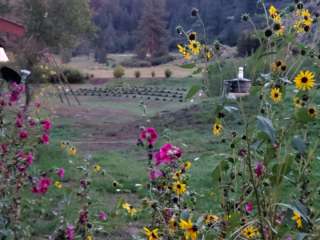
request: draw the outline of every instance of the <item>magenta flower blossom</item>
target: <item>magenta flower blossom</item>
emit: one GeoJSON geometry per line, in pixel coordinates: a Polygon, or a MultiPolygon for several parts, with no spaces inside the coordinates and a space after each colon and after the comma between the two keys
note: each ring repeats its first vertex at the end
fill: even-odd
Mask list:
{"type": "Polygon", "coordinates": [[[98,216],[100,221],[106,221],[107,219],[107,215],[104,211],[100,211],[98,216]]]}
{"type": "Polygon", "coordinates": [[[40,137],[40,141],[41,143],[46,145],[49,144],[49,135],[45,133],[40,137]]]}
{"type": "Polygon", "coordinates": [[[16,124],[15,124],[17,128],[22,128],[23,126],[23,118],[19,117],[17,117],[16,120],[16,124]]]}
{"type": "Polygon", "coordinates": [[[254,170],[256,174],[256,175],[258,178],[262,176],[263,175],[265,171],[265,167],[263,163],[261,162],[257,162],[254,170]]]}
{"type": "Polygon", "coordinates": [[[44,119],[46,120],[41,121],[41,123],[43,130],[47,132],[52,128],[52,124],[50,120],[48,119],[44,119]]]}
{"type": "Polygon", "coordinates": [[[7,148],[9,148],[7,144],[1,144],[0,146],[1,154],[5,155],[7,153],[9,149],[7,148]]]}
{"type": "Polygon", "coordinates": [[[158,138],[158,134],[154,128],[145,128],[140,132],[140,136],[139,137],[141,141],[145,141],[146,140],[149,145],[154,145],[156,142],[158,138]]]}
{"type": "Polygon", "coordinates": [[[153,181],[164,175],[162,171],[158,169],[152,169],[151,171],[150,169],[149,176],[149,180],[152,181],[153,181]]]}
{"type": "Polygon", "coordinates": [[[35,127],[36,123],[37,122],[33,119],[31,117],[28,121],[29,125],[31,128],[35,127]]]}
{"type": "Polygon", "coordinates": [[[159,152],[156,153],[154,157],[155,157],[155,164],[158,165],[165,164],[169,164],[173,162],[175,160],[181,157],[182,153],[181,149],[171,144],[165,144],[160,148],[159,152]]]}
{"type": "Polygon", "coordinates": [[[246,212],[250,214],[251,212],[252,214],[253,208],[253,203],[252,202],[248,202],[245,206],[245,208],[246,212]]]}
{"type": "Polygon", "coordinates": [[[61,168],[57,169],[57,173],[56,171],[57,174],[61,179],[64,178],[65,172],[64,168],[61,168]]]}
{"type": "Polygon", "coordinates": [[[38,194],[42,195],[46,193],[47,192],[49,188],[52,183],[51,179],[50,179],[47,177],[42,177],[37,181],[36,186],[33,187],[32,192],[38,194]]]}
{"type": "Polygon", "coordinates": [[[66,238],[68,240],[74,240],[75,238],[75,227],[73,225],[69,224],[68,224],[65,232],[66,238]]]}
{"type": "Polygon", "coordinates": [[[21,140],[24,140],[28,138],[28,132],[26,130],[22,130],[21,132],[20,130],[19,136],[21,140]]]}
{"type": "Polygon", "coordinates": [[[28,166],[32,165],[34,158],[32,151],[31,153],[30,151],[27,155],[26,153],[25,160],[28,166]]]}

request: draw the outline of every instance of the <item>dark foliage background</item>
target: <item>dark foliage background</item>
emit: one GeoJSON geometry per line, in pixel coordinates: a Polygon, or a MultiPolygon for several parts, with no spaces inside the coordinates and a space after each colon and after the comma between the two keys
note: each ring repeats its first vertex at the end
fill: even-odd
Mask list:
{"type": "MultiPolygon", "coordinates": [[[[192,7],[200,8],[200,12],[206,26],[211,41],[218,40],[229,45],[235,45],[239,39],[240,33],[249,26],[240,22],[242,13],[248,13],[252,16],[259,18],[259,14],[262,14],[262,9],[257,8],[257,0],[164,0],[166,7],[163,9],[165,17],[166,25],[170,38],[168,42],[170,48],[173,49],[179,40],[175,30],[176,26],[180,25],[187,29],[193,29],[200,32],[201,26],[195,19],[190,17],[192,7]]],[[[98,29],[96,45],[105,45],[105,52],[117,52],[132,51],[140,40],[136,32],[139,25],[139,21],[144,14],[144,2],[149,0],[91,0],[91,6],[94,14],[93,19],[98,29]]],[[[272,3],[278,6],[295,1],[291,0],[273,0],[272,3]]]]}

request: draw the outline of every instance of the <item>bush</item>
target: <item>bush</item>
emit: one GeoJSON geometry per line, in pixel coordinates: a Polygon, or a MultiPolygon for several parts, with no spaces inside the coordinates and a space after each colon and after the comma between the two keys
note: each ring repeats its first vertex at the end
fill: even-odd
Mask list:
{"type": "Polygon", "coordinates": [[[167,63],[176,59],[174,56],[168,55],[166,55],[164,56],[152,58],[150,60],[152,66],[155,66],[167,63]]]}
{"type": "Polygon", "coordinates": [[[165,69],[165,73],[164,71],[165,75],[165,77],[168,78],[170,78],[172,75],[173,74],[171,70],[169,69],[165,69]]]}
{"type": "Polygon", "coordinates": [[[63,70],[63,73],[67,79],[68,83],[73,84],[77,84],[84,83],[86,78],[86,76],[82,73],[79,70],[70,68],[67,68],[63,70]]]}
{"type": "Polygon", "coordinates": [[[138,69],[137,72],[136,70],[134,74],[136,78],[140,78],[141,74],[141,73],[138,69]]]}
{"type": "Polygon", "coordinates": [[[115,67],[113,72],[113,76],[116,78],[122,78],[125,74],[125,69],[120,65],[119,65],[115,67]]]}
{"type": "Polygon", "coordinates": [[[143,60],[136,58],[130,58],[132,59],[127,59],[121,62],[121,65],[125,67],[133,67],[131,68],[138,67],[151,67],[151,63],[149,61],[143,60]]]}
{"type": "Polygon", "coordinates": [[[156,75],[155,71],[152,71],[151,74],[151,75],[153,79],[156,75]]]}

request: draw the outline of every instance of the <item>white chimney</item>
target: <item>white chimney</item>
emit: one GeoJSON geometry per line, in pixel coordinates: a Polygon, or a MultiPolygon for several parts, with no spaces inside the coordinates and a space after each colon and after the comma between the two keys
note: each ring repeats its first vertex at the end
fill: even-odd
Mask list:
{"type": "Polygon", "coordinates": [[[239,67],[238,78],[239,79],[241,80],[244,79],[244,68],[243,67],[239,67]]]}
{"type": "Polygon", "coordinates": [[[0,47],[0,62],[8,62],[9,60],[5,52],[4,48],[0,47]]]}

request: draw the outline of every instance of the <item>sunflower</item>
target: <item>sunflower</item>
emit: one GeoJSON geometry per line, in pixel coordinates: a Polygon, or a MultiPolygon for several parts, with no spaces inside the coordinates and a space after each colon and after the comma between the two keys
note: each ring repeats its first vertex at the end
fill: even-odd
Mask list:
{"type": "Polygon", "coordinates": [[[219,221],[219,217],[215,215],[211,214],[207,214],[209,215],[205,215],[204,220],[205,224],[209,226],[211,226],[219,221]]]}
{"type": "Polygon", "coordinates": [[[193,222],[189,219],[188,221],[182,220],[180,220],[180,224],[179,224],[181,229],[184,230],[185,234],[185,239],[187,240],[192,239],[190,240],[195,240],[197,239],[198,231],[198,227],[192,223],[193,222]]]}
{"type": "Polygon", "coordinates": [[[193,55],[199,55],[201,50],[201,46],[200,42],[199,42],[195,40],[193,41],[189,41],[189,45],[188,46],[191,51],[193,55]]]}
{"type": "Polygon", "coordinates": [[[177,171],[174,173],[172,178],[175,180],[180,180],[182,176],[182,173],[180,169],[179,171],[177,171]]]}
{"type": "Polygon", "coordinates": [[[77,153],[77,149],[74,147],[70,147],[68,150],[68,155],[71,156],[75,156],[77,153]]]}
{"type": "Polygon", "coordinates": [[[168,223],[169,229],[169,234],[172,235],[177,231],[178,224],[176,219],[175,217],[171,217],[170,221],[169,219],[169,225],[168,223]]]}
{"type": "Polygon", "coordinates": [[[297,228],[302,228],[303,224],[302,223],[302,219],[300,214],[298,213],[300,212],[294,211],[292,219],[293,220],[297,223],[296,224],[297,228]]]}
{"type": "Polygon", "coordinates": [[[302,17],[303,21],[306,26],[311,26],[313,22],[313,19],[311,14],[308,9],[301,9],[303,10],[299,11],[299,15],[302,17]]]}
{"type": "Polygon", "coordinates": [[[102,167],[98,164],[97,164],[95,165],[94,166],[94,172],[99,173],[101,171],[102,167]]]}
{"type": "Polygon", "coordinates": [[[186,47],[180,44],[177,45],[177,46],[179,53],[183,55],[184,59],[189,60],[191,58],[191,54],[190,53],[186,47]]]}
{"type": "Polygon", "coordinates": [[[277,72],[281,70],[281,68],[284,64],[282,60],[277,60],[273,63],[272,64],[272,70],[273,72],[277,72]]]}
{"type": "Polygon", "coordinates": [[[189,40],[190,41],[195,41],[196,39],[197,33],[195,32],[191,32],[191,34],[190,32],[188,36],[189,40]]]}
{"type": "Polygon", "coordinates": [[[270,96],[273,101],[273,102],[277,103],[281,102],[282,98],[282,94],[280,90],[280,88],[277,88],[275,87],[271,89],[270,96]]]}
{"type": "Polygon", "coordinates": [[[186,191],[186,184],[183,183],[179,181],[177,181],[172,184],[172,189],[177,195],[181,195],[185,193],[186,191]]]}
{"type": "Polygon", "coordinates": [[[146,227],[144,227],[145,235],[147,236],[148,240],[158,240],[159,238],[158,232],[159,230],[158,228],[151,230],[146,227]]]}
{"type": "Polygon", "coordinates": [[[257,237],[258,235],[259,237],[259,232],[257,228],[253,226],[249,226],[245,228],[244,228],[241,233],[245,238],[249,239],[253,239],[257,237]]]}
{"type": "Polygon", "coordinates": [[[93,236],[92,235],[88,235],[86,238],[86,240],[93,240],[93,236]]]}
{"type": "Polygon", "coordinates": [[[223,127],[220,123],[216,122],[213,124],[212,131],[213,135],[218,136],[220,136],[223,129],[223,127]]]}
{"type": "Polygon", "coordinates": [[[313,72],[309,71],[301,71],[295,78],[295,84],[297,89],[302,90],[304,91],[309,90],[313,88],[315,84],[315,76],[313,72]]]}
{"type": "Polygon", "coordinates": [[[137,209],[132,206],[131,204],[127,203],[123,203],[122,206],[123,209],[127,210],[127,211],[130,216],[134,216],[137,212],[137,209]]]}
{"type": "Polygon", "coordinates": [[[57,189],[61,189],[63,186],[61,182],[59,181],[55,181],[54,185],[57,189]]]}
{"type": "Polygon", "coordinates": [[[187,170],[191,169],[192,165],[193,164],[189,161],[185,162],[183,165],[183,169],[187,170]]]}
{"type": "Polygon", "coordinates": [[[269,8],[269,13],[270,17],[274,19],[275,18],[280,15],[279,14],[279,13],[277,9],[274,5],[271,5],[269,8]]]}
{"type": "Polygon", "coordinates": [[[295,108],[301,108],[303,103],[301,99],[298,97],[294,97],[293,101],[295,108]]]}
{"type": "Polygon", "coordinates": [[[311,118],[315,118],[317,114],[316,108],[312,107],[309,107],[308,110],[308,114],[311,118]]]}

